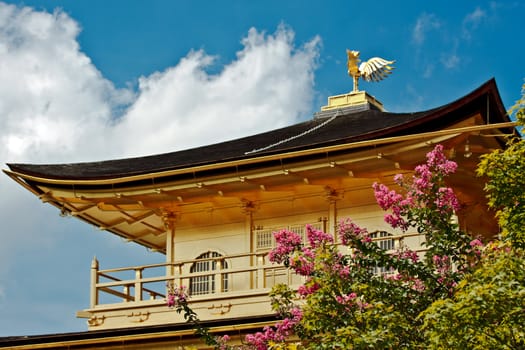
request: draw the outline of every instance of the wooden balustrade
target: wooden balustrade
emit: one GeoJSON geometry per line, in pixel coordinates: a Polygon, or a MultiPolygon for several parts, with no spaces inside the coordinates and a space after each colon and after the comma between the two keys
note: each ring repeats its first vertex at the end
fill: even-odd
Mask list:
{"type": "MultiPolygon", "coordinates": [[[[166,298],[167,284],[190,287],[192,279],[199,278],[208,278],[212,287],[205,293],[196,293],[195,297],[200,300],[217,298],[221,295],[237,296],[258,291],[266,292],[274,285],[278,283],[286,283],[292,287],[300,284],[303,280],[291,271],[280,265],[269,263],[266,252],[213,257],[148,265],[99,270],[99,261],[94,257],[91,267],[91,278],[90,309],[100,305],[135,302],[141,302],[145,300],[162,300],[166,298]],[[214,262],[214,269],[208,271],[190,272],[192,266],[196,263],[205,261],[214,262]],[[150,277],[145,277],[147,272],[151,272],[156,269],[163,270],[158,276],[150,277]],[[115,301],[105,301],[101,297],[113,297],[115,301]],[[144,299],[145,294],[149,295],[149,299],[144,299]],[[127,278],[117,276],[127,274],[127,278]],[[171,275],[166,271],[174,271],[171,275]]],[[[372,240],[379,243],[386,240],[393,240],[393,249],[401,249],[406,238],[418,236],[418,234],[405,234],[393,236],[372,238],[372,240]]]]}
{"type": "MultiPolygon", "coordinates": [[[[149,300],[166,299],[166,284],[172,284],[189,286],[191,279],[201,277],[209,278],[213,283],[214,289],[197,297],[202,298],[215,298],[221,294],[228,293],[233,295],[258,290],[263,290],[269,287],[266,281],[277,269],[282,274],[291,274],[291,272],[277,265],[264,265],[266,261],[263,254],[256,253],[252,254],[242,254],[201,259],[196,259],[171,263],[164,263],[130,267],[117,268],[100,270],[98,261],[94,259],[91,268],[91,289],[90,308],[103,304],[123,302],[139,302],[144,300],[143,295],[149,294],[149,300]],[[200,261],[217,261],[215,270],[197,272],[190,272],[190,267],[200,261]],[[164,268],[173,266],[173,275],[163,275],[152,277],[145,277],[145,272],[155,269],[164,268]],[[100,299],[103,295],[116,297],[120,301],[105,302],[100,299]],[[262,262],[263,265],[248,266],[248,259],[254,255],[254,261],[262,262]],[[228,261],[228,267],[223,269],[220,261],[228,261]],[[116,276],[127,273],[132,278],[122,278],[116,276]],[[228,287],[223,284],[223,277],[227,275],[228,287]]],[[[287,277],[287,281],[292,280],[287,277]]]]}

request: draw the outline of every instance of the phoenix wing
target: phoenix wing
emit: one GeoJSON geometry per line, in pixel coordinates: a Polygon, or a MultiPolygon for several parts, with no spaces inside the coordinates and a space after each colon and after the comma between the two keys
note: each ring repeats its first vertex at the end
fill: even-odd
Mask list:
{"type": "Polygon", "coordinates": [[[386,78],[391,72],[395,68],[391,65],[396,61],[389,61],[378,57],[374,57],[363,63],[358,67],[362,77],[367,81],[372,81],[377,82],[386,78]]]}

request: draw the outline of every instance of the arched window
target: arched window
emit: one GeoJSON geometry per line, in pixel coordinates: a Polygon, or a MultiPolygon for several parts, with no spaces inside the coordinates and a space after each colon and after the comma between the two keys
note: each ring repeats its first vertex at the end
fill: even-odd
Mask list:
{"type": "Polygon", "coordinates": [[[189,291],[190,295],[202,295],[216,292],[216,287],[220,282],[221,291],[227,291],[228,287],[228,274],[221,274],[220,276],[221,281],[216,281],[217,274],[215,276],[214,271],[218,270],[219,265],[221,270],[227,268],[227,262],[222,259],[213,259],[223,256],[216,252],[209,251],[197,257],[198,261],[193,264],[190,269],[190,273],[201,273],[210,272],[210,274],[203,275],[190,278],[190,286],[189,291]]]}

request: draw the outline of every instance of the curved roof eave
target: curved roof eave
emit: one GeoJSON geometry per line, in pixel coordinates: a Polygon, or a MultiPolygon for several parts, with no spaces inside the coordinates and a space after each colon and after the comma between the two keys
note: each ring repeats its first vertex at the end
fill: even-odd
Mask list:
{"type": "Polygon", "coordinates": [[[21,177],[47,180],[58,183],[65,183],[120,180],[135,178],[154,173],[181,172],[185,170],[213,165],[230,164],[261,161],[286,154],[321,151],[336,145],[349,144],[399,136],[429,132],[441,129],[467,117],[469,113],[480,113],[487,124],[509,122],[494,79],[491,79],[472,92],[448,104],[426,111],[411,113],[390,113],[371,110],[341,115],[325,125],[319,125],[327,122],[322,120],[311,120],[268,132],[216,144],[191,149],[151,156],[94,162],[66,164],[8,164],[11,171],[21,177]],[[259,145],[270,145],[279,140],[290,140],[259,152],[249,152],[259,145]],[[305,134],[302,138],[293,136],[305,134]]]}

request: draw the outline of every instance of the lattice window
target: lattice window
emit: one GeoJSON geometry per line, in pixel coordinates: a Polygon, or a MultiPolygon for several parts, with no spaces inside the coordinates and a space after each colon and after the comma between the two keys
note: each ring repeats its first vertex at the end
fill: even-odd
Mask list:
{"type": "MultiPolygon", "coordinates": [[[[268,229],[260,229],[255,231],[256,247],[257,250],[266,250],[275,247],[275,242],[274,238],[273,233],[284,228],[270,228],[268,229]]],[[[306,244],[307,243],[306,232],[306,224],[299,224],[295,225],[291,225],[285,228],[300,235],[302,238],[302,242],[306,244]]],[[[318,230],[323,230],[323,222],[317,222],[309,225],[318,230]]]]}
{"type": "MultiPolygon", "coordinates": [[[[306,224],[301,224],[303,225],[293,225],[289,227],[289,230],[300,235],[304,244],[308,244],[308,241],[306,231],[306,224]]],[[[318,230],[323,230],[323,224],[320,222],[317,223],[309,224],[313,229],[318,230]]]]}
{"type": "Polygon", "coordinates": [[[395,244],[391,234],[387,232],[383,231],[378,231],[380,232],[374,232],[370,233],[370,238],[374,239],[378,238],[382,238],[385,237],[385,239],[380,239],[375,241],[381,249],[386,250],[390,250],[394,249],[395,244]]]}
{"type": "MultiPolygon", "coordinates": [[[[222,257],[222,255],[216,252],[208,252],[200,255],[197,259],[202,259],[201,261],[197,261],[191,266],[190,271],[192,273],[207,272],[212,272],[217,270],[218,263],[220,263],[221,270],[227,268],[227,262],[223,260],[213,260],[212,258],[222,257]],[[209,259],[211,260],[204,260],[209,259]]],[[[190,295],[202,295],[216,292],[216,275],[210,274],[211,275],[198,276],[190,278],[190,286],[189,291],[190,295]]],[[[222,283],[222,291],[228,291],[228,274],[221,274],[222,278],[221,285],[222,283]]]]}
{"type": "Polygon", "coordinates": [[[265,229],[261,230],[257,230],[256,233],[256,249],[259,250],[270,249],[274,246],[273,229],[265,229]]]}
{"type": "Polygon", "coordinates": [[[311,227],[317,230],[319,230],[323,231],[323,222],[318,222],[310,224],[311,227]]]}
{"type": "MultiPolygon", "coordinates": [[[[383,250],[393,250],[395,246],[394,240],[391,234],[385,231],[374,232],[370,233],[370,238],[375,239],[384,237],[384,239],[375,240],[376,244],[383,250]]],[[[391,274],[395,272],[394,270],[381,266],[377,266],[372,268],[372,272],[379,275],[391,274]]]]}

